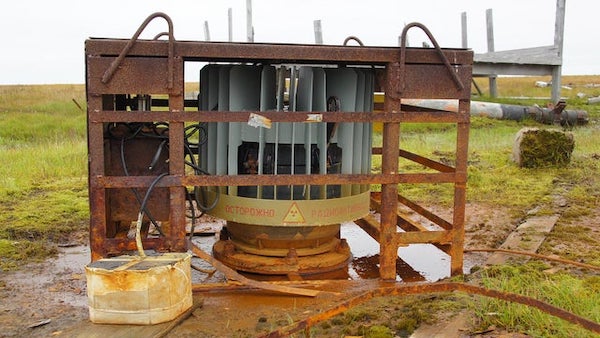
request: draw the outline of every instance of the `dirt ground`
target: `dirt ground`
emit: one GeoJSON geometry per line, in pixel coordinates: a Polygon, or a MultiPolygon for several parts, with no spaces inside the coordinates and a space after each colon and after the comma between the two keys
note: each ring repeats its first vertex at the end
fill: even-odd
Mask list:
{"type": "MultiPolygon", "coordinates": [[[[29,337],[69,336],[70,328],[88,320],[86,285],[84,267],[89,261],[89,248],[83,243],[78,243],[83,245],[61,247],[59,256],[41,263],[25,265],[19,271],[3,272],[0,276],[0,337],[29,337]]],[[[235,306],[244,302],[244,295],[240,293],[227,300],[228,291],[218,293],[216,298],[195,294],[196,305],[202,305],[189,317],[207,324],[203,330],[207,335],[192,334],[193,328],[187,327],[185,322],[169,336],[178,336],[190,334],[197,337],[212,337],[227,336],[250,337],[265,331],[265,327],[274,328],[290,324],[289,317],[305,318],[333,305],[341,299],[336,297],[327,298],[315,308],[314,304],[293,298],[267,295],[263,304],[276,305],[267,307],[256,303],[248,313],[241,315],[235,306]],[[287,314],[288,320],[273,322],[266,320],[271,317],[268,311],[281,311],[282,307],[287,314]],[[238,323],[233,323],[231,318],[246,318],[238,323]]],[[[510,214],[503,207],[468,204],[466,215],[466,229],[465,248],[496,248],[523,220],[511,219],[510,214]]],[[[600,209],[582,221],[588,229],[590,236],[600,236],[600,209]]],[[[465,256],[465,273],[473,266],[482,264],[488,255],[484,253],[472,253],[465,256]]],[[[590,249],[584,246],[594,244],[562,242],[557,250],[566,254],[571,251],[590,249]]],[[[490,336],[498,336],[499,332],[492,332],[490,336]]],[[[567,223],[559,226],[566,227],[572,226],[567,223]]]]}

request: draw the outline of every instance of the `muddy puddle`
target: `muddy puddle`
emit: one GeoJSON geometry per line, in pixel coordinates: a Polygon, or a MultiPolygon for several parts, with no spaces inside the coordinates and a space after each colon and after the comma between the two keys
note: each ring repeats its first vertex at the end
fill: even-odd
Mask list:
{"type": "MultiPolygon", "coordinates": [[[[350,247],[353,257],[347,269],[323,274],[303,276],[306,280],[331,279],[345,279],[350,280],[379,279],[379,244],[357,225],[351,222],[346,222],[341,225],[341,237],[345,239],[350,247]]],[[[434,282],[450,276],[450,256],[446,254],[431,244],[413,244],[398,249],[397,274],[396,280],[400,282],[434,282]]],[[[225,280],[224,276],[218,272],[211,275],[205,272],[193,271],[193,279],[195,283],[219,283],[225,280]]],[[[206,252],[211,252],[218,235],[207,234],[195,236],[193,242],[206,252]]],[[[214,269],[209,264],[199,259],[193,259],[193,265],[205,271],[211,271],[214,269]]],[[[244,274],[250,278],[264,280],[279,280],[287,277],[260,276],[249,274],[244,274]]],[[[464,270],[466,274],[476,262],[464,261],[464,270]]]]}
{"type": "MultiPolygon", "coordinates": [[[[379,279],[379,244],[357,225],[352,222],[346,222],[341,225],[341,237],[346,240],[351,249],[352,255],[352,260],[346,269],[323,274],[303,276],[307,280],[330,279],[345,279],[350,280],[379,279]]],[[[400,282],[434,282],[450,276],[450,256],[446,254],[431,244],[413,244],[398,249],[397,274],[396,280],[400,282]]],[[[76,246],[72,247],[60,248],[60,256],[51,262],[53,270],[85,275],[84,267],[90,262],[90,252],[88,246],[76,246]]],[[[197,269],[192,271],[193,283],[220,283],[225,281],[224,275],[217,271],[208,263],[195,257],[192,262],[197,269]]],[[[196,233],[192,241],[204,251],[210,253],[213,245],[218,239],[218,234],[223,223],[204,224],[205,231],[196,233]]],[[[464,262],[464,272],[468,273],[473,266],[479,263],[475,261],[471,261],[467,255],[464,262]]],[[[269,277],[246,274],[249,278],[265,280],[275,280],[282,279],[282,277],[269,277]]],[[[38,280],[42,278],[49,278],[41,275],[30,282],[40,285],[51,281],[38,280]]],[[[77,306],[82,305],[79,297],[72,300],[68,299],[64,300],[77,306]]]]}

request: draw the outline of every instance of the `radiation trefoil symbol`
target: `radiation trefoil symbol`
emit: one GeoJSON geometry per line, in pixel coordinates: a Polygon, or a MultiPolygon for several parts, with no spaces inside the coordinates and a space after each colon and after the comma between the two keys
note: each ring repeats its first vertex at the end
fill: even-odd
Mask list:
{"type": "Polygon", "coordinates": [[[306,223],[306,221],[296,202],[294,202],[290,207],[287,212],[286,215],[283,220],[284,223],[288,224],[292,223],[293,224],[297,224],[306,223]]]}

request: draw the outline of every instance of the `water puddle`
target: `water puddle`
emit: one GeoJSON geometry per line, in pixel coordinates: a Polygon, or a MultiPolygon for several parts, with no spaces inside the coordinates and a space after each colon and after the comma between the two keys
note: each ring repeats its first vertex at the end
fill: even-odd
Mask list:
{"type": "MultiPolygon", "coordinates": [[[[351,222],[341,224],[341,238],[345,239],[350,247],[353,257],[346,270],[302,277],[307,280],[324,279],[346,279],[355,280],[379,278],[379,244],[362,229],[357,225],[351,222]]],[[[434,282],[450,276],[450,256],[431,244],[413,244],[398,249],[398,258],[396,267],[397,273],[396,281],[411,282],[434,282]]],[[[193,278],[195,282],[208,283],[217,283],[224,281],[224,276],[218,272],[211,275],[197,271],[193,271],[193,278]]],[[[217,236],[196,236],[193,241],[202,249],[207,252],[212,252],[212,246],[217,239],[217,236]]],[[[282,276],[262,276],[250,274],[244,274],[250,278],[264,280],[281,280],[282,276]]],[[[194,258],[192,263],[204,270],[214,270],[209,264],[199,259],[194,258]]],[[[464,261],[464,269],[467,273],[474,264],[464,261]]]]}
{"type": "MultiPolygon", "coordinates": [[[[428,281],[432,282],[450,276],[450,257],[431,244],[413,244],[398,249],[397,276],[398,281],[412,282],[419,281],[428,281]]],[[[354,256],[349,268],[349,275],[354,279],[364,278],[368,279],[373,278],[379,278],[378,267],[379,269],[379,243],[372,238],[356,224],[350,222],[341,224],[341,237],[346,239],[354,256]]]]}

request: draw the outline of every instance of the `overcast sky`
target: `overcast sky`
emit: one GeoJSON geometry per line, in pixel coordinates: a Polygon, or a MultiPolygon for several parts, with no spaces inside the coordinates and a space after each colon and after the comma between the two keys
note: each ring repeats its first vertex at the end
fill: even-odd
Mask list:
{"type": "MultiPolygon", "coordinates": [[[[212,41],[224,41],[228,39],[228,7],[233,11],[233,41],[246,41],[246,0],[114,0],[92,1],[70,0],[20,0],[5,1],[0,12],[0,24],[3,46],[0,53],[0,84],[29,84],[84,83],[84,41],[89,37],[129,38],[149,14],[160,11],[170,16],[174,23],[175,38],[179,40],[204,40],[204,22],[208,21],[212,41]]],[[[327,0],[252,0],[255,42],[296,43],[314,43],[313,20],[322,20],[324,44],[341,44],[346,36],[355,35],[367,45],[395,46],[404,25],[416,21],[426,25],[442,47],[461,47],[461,12],[467,12],[469,46],[477,53],[486,52],[485,10],[492,8],[496,51],[511,49],[553,45],[556,0],[436,0],[327,0]]],[[[600,1],[590,0],[567,0],[563,61],[563,75],[600,74],[600,31],[599,27],[600,1]]],[[[155,34],[167,30],[163,19],[156,19],[145,31],[141,38],[152,38],[155,34]]],[[[410,45],[419,46],[426,38],[415,30],[409,34],[410,45]]],[[[194,81],[198,75],[186,73],[186,80],[194,81]]]]}

